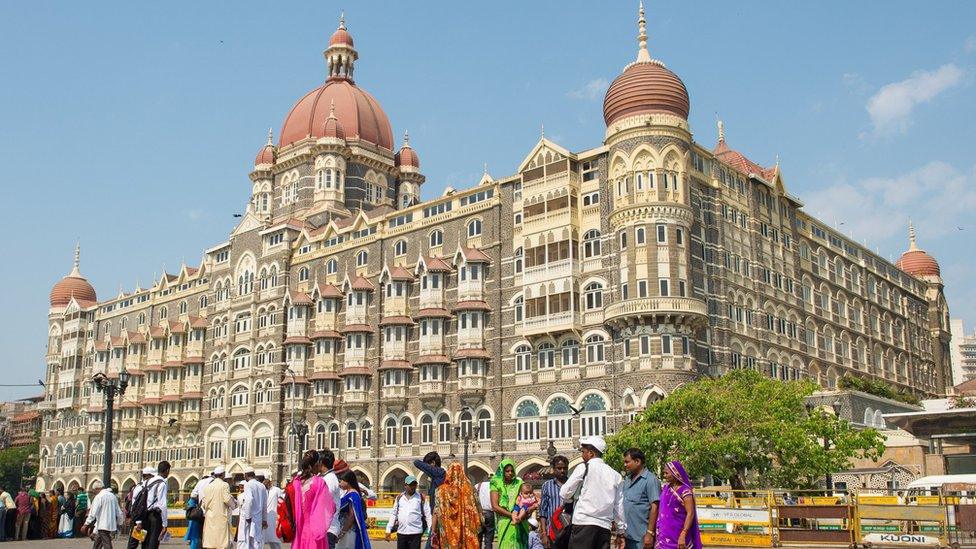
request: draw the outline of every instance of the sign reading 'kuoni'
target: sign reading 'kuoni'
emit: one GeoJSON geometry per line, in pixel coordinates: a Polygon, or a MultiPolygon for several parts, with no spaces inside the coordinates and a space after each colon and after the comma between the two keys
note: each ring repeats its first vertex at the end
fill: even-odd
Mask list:
{"type": "Polygon", "coordinates": [[[924,546],[939,546],[940,542],[938,538],[919,534],[883,533],[873,533],[864,536],[863,541],[883,546],[888,544],[901,545],[924,546]]]}

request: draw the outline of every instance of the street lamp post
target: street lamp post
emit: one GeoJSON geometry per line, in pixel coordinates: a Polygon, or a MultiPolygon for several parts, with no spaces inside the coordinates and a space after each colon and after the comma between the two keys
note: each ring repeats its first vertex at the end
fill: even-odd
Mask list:
{"type": "MultiPolygon", "coordinates": [[[[289,431],[295,438],[298,451],[298,456],[295,464],[299,463],[304,452],[304,444],[308,427],[303,421],[300,425],[296,421],[296,409],[297,395],[296,391],[297,383],[295,372],[289,368],[285,368],[285,374],[290,375],[292,380],[291,387],[291,396],[292,400],[290,428],[289,431]]],[[[292,461],[289,457],[289,463],[292,461]]]]}
{"type": "Polygon", "coordinates": [[[106,487],[111,487],[111,474],[113,451],[114,400],[117,393],[122,398],[128,385],[129,379],[129,373],[124,368],[120,371],[118,379],[110,378],[101,372],[95,374],[92,380],[96,389],[105,393],[106,405],[104,426],[105,430],[105,454],[103,468],[103,482],[106,487]]]}
{"type": "Polygon", "coordinates": [[[480,434],[480,426],[476,426],[473,430],[470,428],[463,429],[459,426],[455,428],[455,435],[457,439],[463,443],[464,447],[463,456],[463,463],[465,475],[469,476],[468,472],[469,454],[469,446],[473,437],[478,437],[480,434]]]}

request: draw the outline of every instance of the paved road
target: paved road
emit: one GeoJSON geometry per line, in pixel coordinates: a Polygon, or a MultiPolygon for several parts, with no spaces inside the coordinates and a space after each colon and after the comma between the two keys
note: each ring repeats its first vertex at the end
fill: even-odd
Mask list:
{"type": "MultiPolygon", "coordinates": [[[[88,549],[92,548],[92,542],[86,539],[80,538],[75,539],[57,539],[41,540],[21,542],[8,542],[0,543],[0,548],[5,549],[88,549]]],[[[374,541],[371,546],[375,549],[395,549],[395,543],[389,543],[381,541],[374,541]]],[[[161,546],[174,549],[188,546],[181,540],[177,541],[175,540],[161,546]]],[[[114,549],[123,549],[127,546],[124,540],[115,541],[114,549]]],[[[288,548],[291,544],[285,544],[284,547],[288,548]]]]}

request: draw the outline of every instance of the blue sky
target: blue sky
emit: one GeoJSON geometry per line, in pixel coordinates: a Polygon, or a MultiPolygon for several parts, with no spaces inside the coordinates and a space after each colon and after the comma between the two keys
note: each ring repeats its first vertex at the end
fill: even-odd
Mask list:
{"type": "MultiPolygon", "coordinates": [[[[317,3],[220,2],[0,2],[0,148],[5,196],[1,273],[0,367],[5,383],[28,383],[42,376],[48,291],[69,270],[74,242],[82,241],[82,270],[104,299],[185,261],[196,265],[204,249],[226,238],[249,195],[248,171],[270,125],[276,132],[294,102],[324,79],[323,51],[343,6],[359,53],[356,80],[385,106],[398,141],[407,128],[426,174],[425,197],[436,196],[444,186],[474,185],[486,161],[493,176],[512,173],[546,126],[546,136],[575,151],[600,145],[604,129],[601,107],[604,88],[636,54],[636,2],[349,2],[317,3]]],[[[691,125],[699,142],[714,145],[716,115],[725,120],[728,143],[762,165],[772,165],[778,153],[789,190],[807,203],[808,209],[894,260],[906,246],[906,219],[914,217],[921,245],[940,260],[952,311],[974,328],[976,301],[972,211],[976,210],[976,87],[976,2],[956,2],[925,10],[916,2],[651,2],[647,3],[649,50],[683,78],[691,96],[691,125]]],[[[0,388],[0,400],[38,393],[35,388],[0,388]]]]}

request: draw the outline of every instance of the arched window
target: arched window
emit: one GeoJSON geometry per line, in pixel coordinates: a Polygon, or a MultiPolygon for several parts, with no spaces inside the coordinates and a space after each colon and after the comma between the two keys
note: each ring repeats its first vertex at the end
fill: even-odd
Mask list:
{"type": "Polygon", "coordinates": [[[316,428],[315,433],[316,449],[322,449],[326,448],[326,430],[325,426],[320,424],[316,428]]]}
{"type": "Polygon", "coordinates": [[[166,306],[160,308],[159,316],[160,320],[166,319],[168,316],[168,310],[166,306]]]}
{"type": "Polygon", "coordinates": [[[395,419],[391,417],[386,419],[385,426],[385,444],[388,446],[395,446],[396,444],[398,427],[395,419]]]}
{"type": "Polygon", "coordinates": [[[539,345],[537,355],[537,362],[539,369],[553,368],[555,365],[555,347],[551,342],[546,342],[539,345]]]}
{"type": "Polygon", "coordinates": [[[591,310],[603,308],[603,299],[604,287],[598,282],[593,282],[585,286],[584,291],[585,306],[586,310],[591,310]]]}
{"type": "Polygon", "coordinates": [[[394,256],[402,256],[406,255],[407,251],[407,244],[405,240],[398,240],[394,245],[394,256]]]}
{"type": "Polygon", "coordinates": [[[346,448],[354,448],[357,446],[358,432],[358,425],[353,421],[348,422],[346,427],[347,431],[347,441],[346,448]]]}
{"type": "Polygon", "coordinates": [[[431,232],[429,236],[429,247],[437,247],[443,245],[443,232],[439,229],[431,232]]]}
{"type": "Polygon", "coordinates": [[[523,319],[524,313],[524,297],[520,296],[515,299],[514,304],[515,321],[520,323],[523,319]]]}
{"type": "Polygon", "coordinates": [[[579,342],[574,339],[563,342],[561,346],[561,366],[574,366],[579,364],[579,342]]]}
{"type": "Polygon", "coordinates": [[[362,425],[361,448],[367,448],[371,447],[372,426],[370,420],[365,420],[362,425]]]}
{"type": "Polygon", "coordinates": [[[232,391],[231,396],[231,403],[232,407],[240,407],[247,406],[249,399],[249,395],[247,387],[242,385],[237,387],[232,391]]]}
{"type": "Polygon", "coordinates": [[[604,399],[600,396],[596,394],[591,394],[584,398],[581,404],[581,436],[603,435],[606,430],[606,405],[604,399]]]}
{"type": "Polygon", "coordinates": [[[478,438],[483,441],[491,439],[491,428],[492,424],[490,411],[486,410],[481,410],[478,414],[478,438]]]}
{"type": "Polygon", "coordinates": [[[413,427],[411,418],[405,416],[401,421],[401,444],[406,445],[412,445],[413,441],[413,427]]]}
{"type": "MultiPolygon", "coordinates": [[[[188,301],[184,300],[179,303],[179,314],[183,315],[187,313],[188,305],[187,307],[187,302],[188,301]]],[[[123,328],[125,327],[123,324],[123,328]]]]}
{"type": "Polygon", "coordinates": [[[250,362],[251,358],[249,349],[243,348],[238,350],[234,353],[233,360],[233,370],[240,370],[245,369],[250,367],[250,362]]]}
{"type": "Polygon", "coordinates": [[[462,437],[466,434],[473,434],[473,419],[472,415],[469,411],[465,410],[460,414],[459,419],[459,424],[460,432],[462,437]]]}
{"type": "Polygon", "coordinates": [[[467,228],[467,235],[469,238],[473,237],[480,236],[482,232],[482,221],[479,219],[475,219],[468,223],[467,228]]]}
{"type": "Polygon", "coordinates": [[[333,258],[328,260],[327,265],[327,274],[333,274],[337,273],[338,269],[338,264],[337,259],[333,258]]]}
{"type": "Polygon", "coordinates": [[[421,417],[421,440],[422,444],[434,444],[434,424],[432,416],[426,414],[421,417]]]}
{"type": "Polygon", "coordinates": [[[586,258],[597,257],[601,255],[601,235],[600,231],[594,229],[586,232],[583,237],[583,257],[586,258]]]}
{"type": "Polygon", "coordinates": [[[515,369],[516,372],[527,372],[531,370],[531,348],[527,345],[521,345],[515,349],[516,364],[515,369]]]}
{"type": "Polygon", "coordinates": [[[592,335],[586,339],[586,344],[587,362],[592,364],[602,362],[605,360],[604,347],[605,342],[603,337],[599,335],[592,335]]]}
{"type": "Polygon", "coordinates": [[[361,250],[357,255],[357,267],[362,267],[367,265],[368,261],[368,252],[365,250],[361,250]]]}
{"type": "Polygon", "coordinates": [[[523,270],[523,249],[524,248],[520,247],[515,250],[514,255],[514,273],[517,274],[521,273],[523,270]]]}
{"type": "Polygon", "coordinates": [[[309,278],[309,269],[306,267],[301,267],[303,268],[299,269],[298,275],[298,279],[300,282],[307,281],[309,278]]]}
{"type": "Polygon", "coordinates": [[[550,439],[563,439],[572,438],[572,416],[573,412],[570,403],[565,399],[561,397],[557,397],[552,400],[547,410],[547,419],[549,435],[550,439]]]}
{"type": "Polygon", "coordinates": [[[449,443],[451,439],[450,425],[450,421],[449,417],[446,413],[442,413],[438,418],[438,442],[443,443],[449,443]]]}

